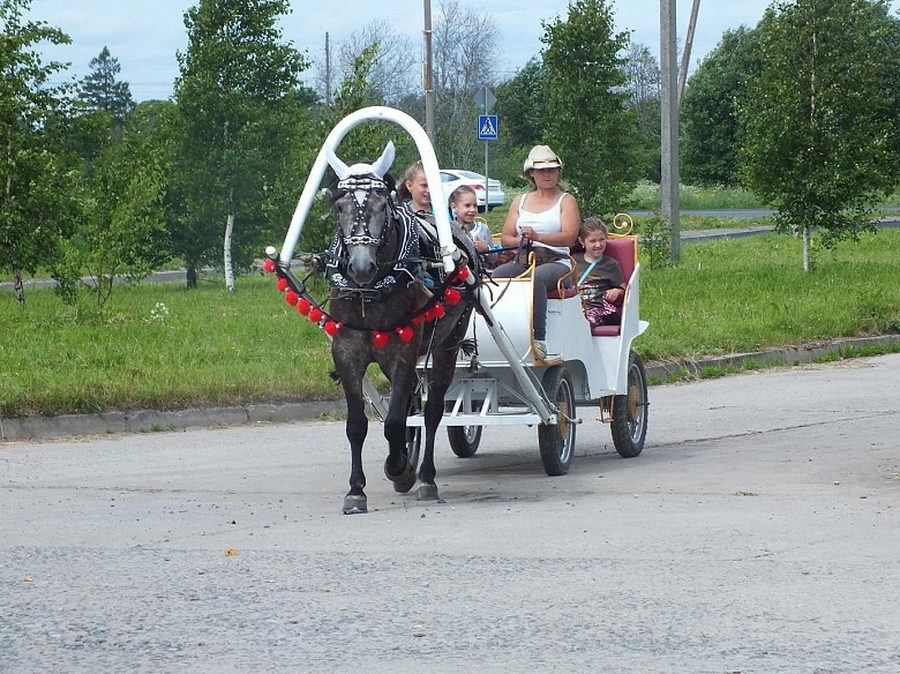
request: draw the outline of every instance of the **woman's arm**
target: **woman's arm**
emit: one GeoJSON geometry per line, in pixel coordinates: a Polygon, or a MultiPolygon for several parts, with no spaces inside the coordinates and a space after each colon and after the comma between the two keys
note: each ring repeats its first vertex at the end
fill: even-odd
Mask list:
{"type": "Polygon", "coordinates": [[[516,224],[518,219],[519,205],[523,195],[520,194],[515,197],[511,203],[500,239],[501,246],[505,248],[513,248],[519,245],[519,235],[516,228],[516,224]]]}

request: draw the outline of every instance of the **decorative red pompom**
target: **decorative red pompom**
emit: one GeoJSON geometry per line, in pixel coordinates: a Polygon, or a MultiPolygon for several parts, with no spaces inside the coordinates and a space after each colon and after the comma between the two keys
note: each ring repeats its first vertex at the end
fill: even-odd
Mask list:
{"type": "Polygon", "coordinates": [[[466,265],[457,270],[456,277],[459,281],[465,282],[469,276],[469,269],[466,265]]]}
{"type": "Polygon", "coordinates": [[[461,299],[461,293],[456,289],[451,287],[446,289],[444,293],[444,299],[447,304],[453,306],[457,305],[461,299]]]}
{"type": "Polygon", "coordinates": [[[268,257],[265,261],[263,266],[265,271],[268,273],[275,273],[276,265],[275,261],[268,257]]]}
{"type": "Polygon", "coordinates": [[[373,344],[378,348],[382,348],[388,343],[389,335],[388,333],[377,331],[373,332],[373,344]]]}
{"type": "Polygon", "coordinates": [[[277,287],[280,292],[284,292],[289,288],[287,279],[283,277],[279,277],[277,281],[277,287]]]}
{"type": "Polygon", "coordinates": [[[407,326],[399,328],[396,331],[399,337],[404,343],[408,343],[412,338],[414,333],[411,327],[407,326]]]}
{"type": "Polygon", "coordinates": [[[323,313],[321,309],[315,306],[310,309],[309,316],[309,320],[315,323],[319,322],[323,317],[323,313]]]}
{"type": "Polygon", "coordinates": [[[308,315],[311,309],[311,303],[305,298],[301,297],[298,301],[297,306],[298,312],[302,315],[308,315]]]}
{"type": "Polygon", "coordinates": [[[329,336],[334,337],[338,331],[340,327],[339,323],[330,320],[325,322],[324,326],[324,330],[329,336]]]}
{"type": "Polygon", "coordinates": [[[289,288],[285,293],[285,301],[291,306],[296,306],[300,298],[298,294],[289,288]]]}
{"type": "Polygon", "coordinates": [[[432,318],[435,319],[439,318],[445,315],[446,311],[443,305],[439,303],[434,305],[432,312],[432,318]]]}
{"type": "Polygon", "coordinates": [[[414,316],[411,320],[411,324],[414,325],[418,325],[424,320],[428,320],[426,316],[427,316],[427,311],[425,314],[421,314],[414,316]]]}

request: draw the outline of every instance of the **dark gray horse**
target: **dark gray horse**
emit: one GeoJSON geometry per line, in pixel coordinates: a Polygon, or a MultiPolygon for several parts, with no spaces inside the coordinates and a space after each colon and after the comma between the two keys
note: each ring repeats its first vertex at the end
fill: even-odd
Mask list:
{"type": "Polygon", "coordinates": [[[396,204],[392,195],[393,181],[387,172],[394,159],[393,145],[389,143],[381,157],[373,164],[346,165],[329,150],[327,158],[338,179],[332,200],[339,224],[327,257],[326,277],[330,285],[327,313],[335,327],[332,348],[336,379],[341,382],[347,405],[346,433],[351,449],[350,489],[343,502],[344,514],[367,512],[366,481],[361,457],[368,427],[362,383],[368,365],[376,362],[392,386],[383,432],[389,447],[383,470],[398,492],[406,492],[415,484],[417,451],[411,451],[407,415],[417,404],[417,359],[427,354],[425,373],[428,393],[424,410],[425,435],[417,498],[421,500],[438,500],[433,452],[436,432],[444,410],[444,396],[451,382],[460,347],[470,351],[475,344],[463,344],[478,285],[464,282],[468,275],[481,279],[480,261],[465,233],[454,226],[454,241],[465,253],[455,270],[447,275],[439,263],[437,241],[427,233],[427,224],[412,214],[406,206],[396,204]]]}

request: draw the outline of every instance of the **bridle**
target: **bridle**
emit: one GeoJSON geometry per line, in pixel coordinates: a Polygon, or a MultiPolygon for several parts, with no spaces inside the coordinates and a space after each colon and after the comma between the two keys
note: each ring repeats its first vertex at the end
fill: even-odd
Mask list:
{"type": "Polygon", "coordinates": [[[406,209],[398,208],[390,194],[390,184],[374,174],[348,176],[337,181],[335,202],[351,192],[356,196],[351,202],[353,210],[350,221],[349,234],[344,234],[345,227],[339,227],[326,254],[325,276],[331,286],[337,290],[339,298],[351,300],[361,300],[365,303],[382,301],[399,289],[412,283],[417,277],[416,267],[419,262],[419,234],[415,219],[406,209]],[[395,227],[398,237],[394,259],[383,264],[391,269],[387,274],[379,274],[377,278],[365,286],[361,286],[346,275],[348,249],[357,245],[381,247],[385,242],[385,234],[395,227]],[[367,211],[372,195],[377,193],[385,196],[386,223],[380,236],[373,236],[369,229],[367,211]]]}
{"type": "MultiPolygon", "coordinates": [[[[389,188],[385,181],[373,175],[365,176],[350,176],[341,180],[337,184],[338,199],[351,192],[357,197],[352,201],[354,212],[351,221],[350,234],[342,237],[344,245],[348,247],[364,245],[380,246],[384,237],[375,237],[371,235],[366,214],[370,199],[373,194],[378,193],[389,195],[389,188]]],[[[388,195],[388,214],[390,220],[395,214],[395,205],[388,195]]]]}

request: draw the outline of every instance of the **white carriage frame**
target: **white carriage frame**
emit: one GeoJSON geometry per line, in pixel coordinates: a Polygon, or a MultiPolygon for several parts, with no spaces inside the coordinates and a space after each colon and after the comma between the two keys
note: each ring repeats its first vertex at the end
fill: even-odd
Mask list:
{"type": "MultiPolygon", "coordinates": [[[[571,376],[578,402],[596,402],[608,396],[627,394],[630,345],[649,325],[639,318],[639,265],[637,261],[627,284],[620,335],[593,337],[578,296],[548,300],[547,331],[548,360],[536,366],[531,350],[532,278],[499,279],[496,285],[482,285],[476,290],[481,312],[474,312],[467,335],[478,339],[477,369],[470,373],[472,361],[460,358],[453,384],[447,394],[448,408],[441,421],[441,426],[475,426],[558,423],[558,411],[541,387],[538,374],[544,365],[564,365],[571,376]],[[482,339],[487,332],[492,340],[482,339]]],[[[416,143],[431,194],[443,194],[438,163],[429,138],[419,123],[402,111],[383,106],[371,106],[352,113],[337,124],[328,136],[314,163],[297,205],[279,257],[279,264],[288,268],[305,222],[327,169],[327,148],[336,149],[341,141],[355,126],[370,121],[390,121],[403,128],[416,143]]],[[[444,270],[452,273],[462,253],[453,242],[447,209],[437,208],[434,212],[444,270]]],[[[384,400],[367,378],[363,380],[365,393],[379,417],[387,416],[384,400]]],[[[420,413],[408,417],[408,427],[424,427],[424,416],[420,413]]],[[[427,359],[418,366],[427,367],[427,359]]]]}

